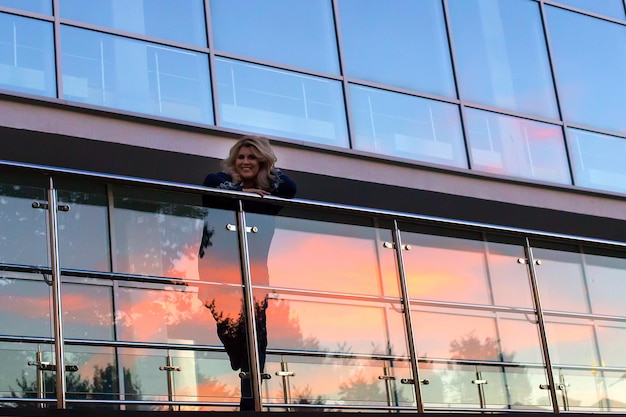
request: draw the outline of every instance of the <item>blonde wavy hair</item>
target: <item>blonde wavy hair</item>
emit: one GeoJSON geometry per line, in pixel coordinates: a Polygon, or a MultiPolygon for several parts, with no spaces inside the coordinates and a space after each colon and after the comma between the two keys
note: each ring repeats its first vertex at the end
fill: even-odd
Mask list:
{"type": "Polygon", "coordinates": [[[271,190],[273,182],[275,178],[275,164],[277,159],[268,138],[261,136],[247,135],[240,138],[231,148],[228,157],[221,162],[222,170],[228,174],[233,178],[233,182],[237,184],[242,181],[241,177],[236,173],[235,164],[238,155],[242,147],[248,147],[257,158],[259,165],[259,171],[256,179],[256,183],[259,188],[267,191],[271,190]]]}

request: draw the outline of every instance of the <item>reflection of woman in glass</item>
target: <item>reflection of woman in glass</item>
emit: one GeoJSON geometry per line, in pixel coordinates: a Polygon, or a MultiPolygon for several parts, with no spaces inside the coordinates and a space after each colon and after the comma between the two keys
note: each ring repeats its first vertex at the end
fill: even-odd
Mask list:
{"type": "MultiPolygon", "coordinates": [[[[276,157],[267,138],[255,136],[244,136],[233,145],[227,158],[222,161],[222,172],[207,175],[203,185],[210,187],[255,193],[262,196],[271,195],[290,199],[296,194],[296,185],[292,180],[275,166],[276,157]]],[[[250,369],[246,332],[245,318],[240,290],[232,291],[239,287],[223,286],[219,289],[212,288],[210,294],[199,294],[204,304],[211,312],[216,322],[218,336],[223,344],[230,360],[232,369],[248,373],[250,369]]],[[[245,201],[244,206],[245,213],[256,213],[261,215],[251,214],[246,217],[252,220],[258,232],[249,235],[249,256],[251,276],[254,286],[269,286],[267,260],[270,246],[274,231],[274,215],[278,214],[281,206],[255,201],[245,201]]],[[[241,284],[240,271],[234,271],[232,267],[237,263],[227,262],[226,258],[234,260],[233,253],[228,254],[218,250],[220,235],[226,231],[223,225],[211,226],[216,221],[210,217],[206,222],[199,254],[200,279],[207,281],[215,281],[226,284],[241,284]],[[230,272],[225,273],[224,263],[230,263],[230,272]],[[216,273],[220,276],[209,277],[202,276],[211,273],[216,273]],[[211,263],[203,268],[202,263],[211,263]]],[[[256,291],[254,302],[260,366],[263,373],[267,343],[266,316],[267,298],[256,291]]],[[[241,379],[241,410],[252,410],[253,404],[249,380],[241,379]]],[[[216,202],[205,196],[205,206],[216,206],[216,202]]]]}

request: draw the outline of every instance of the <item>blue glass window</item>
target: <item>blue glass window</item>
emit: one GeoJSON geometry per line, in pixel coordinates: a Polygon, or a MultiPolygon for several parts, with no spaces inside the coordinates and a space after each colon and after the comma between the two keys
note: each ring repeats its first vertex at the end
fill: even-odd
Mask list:
{"type": "Polygon", "coordinates": [[[565,121],[610,130],[626,134],[626,26],[616,24],[553,7],[546,7],[547,18],[551,41],[552,51],[565,121]]]}
{"type": "Polygon", "coordinates": [[[211,95],[209,77],[208,57],[202,54],[75,28],[63,25],[61,33],[63,56],[63,97],[69,100],[159,116],[186,120],[209,124],[213,124],[211,95]]]}
{"type": "Polygon", "coordinates": [[[0,6],[4,6],[12,8],[20,9],[43,14],[52,15],[52,0],[0,0],[0,6]]]}
{"type": "Polygon", "coordinates": [[[391,2],[384,0],[339,0],[340,22],[346,71],[348,76],[409,89],[447,96],[456,96],[451,66],[449,49],[441,3],[437,0],[398,0],[391,2]]]}
{"type": "Polygon", "coordinates": [[[472,168],[480,171],[542,181],[565,184],[571,184],[562,129],[558,126],[472,109],[467,109],[466,113],[472,164],[472,168]]]}
{"type": "Polygon", "coordinates": [[[569,146],[573,165],[575,184],[585,187],[626,194],[626,139],[574,129],[568,129],[569,146]]]}
{"type": "Polygon", "coordinates": [[[557,0],[559,3],[584,10],[586,10],[598,14],[607,16],[612,18],[624,20],[625,18],[625,7],[621,0],[557,0]]]}
{"type": "Polygon", "coordinates": [[[51,23],[7,14],[0,13],[0,89],[4,89],[26,93],[52,97],[56,97],[56,86],[54,56],[53,28],[51,23]]]}
{"type": "Polygon", "coordinates": [[[210,5],[215,49],[254,58],[328,73],[339,74],[338,58],[331,1],[291,0],[211,0],[210,5]]]}
{"type": "Polygon", "coordinates": [[[449,4],[454,43],[459,73],[460,94],[464,100],[537,116],[558,118],[553,82],[547,57],[547,49],[537,2],[524,0],[451,0],[449,4]]]}
{"type": "Polygon", "coordinates": [[[219,111],[222,126],[265,134],[280,136],[343,147],[348,147],[348,138],[345,115],[344,101],[340,82],[271,68],[224,59],[216,59],[216,75],[218,83],[219,103],[219,111]]]}
{"type": "Polygon", "coordinates": [[[207,46],[203,0],[108,0],[90,1],[88,8],[84,0],[59,0],[61,17],[140,34],[155,37],[201,46],[207,46]]]}
{"type": "Polygon", "coordinates": [[[365,87],[350,85],[350,98],[355,133],[354,138],[354,148],[367,151],[427,162],[467,168],[467,160],[460,121],[459,111],[456,105],[365,87]]]}

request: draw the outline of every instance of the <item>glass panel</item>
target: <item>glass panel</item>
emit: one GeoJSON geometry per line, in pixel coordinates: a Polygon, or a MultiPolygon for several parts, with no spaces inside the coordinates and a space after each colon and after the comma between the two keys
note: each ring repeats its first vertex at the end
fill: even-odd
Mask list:
{"type": "Polygon", "coordinates": [[[571,184],[563,134],[561,127],[553,125],[468,108],[466,111],[472,163],[472,168],[481,171],[561,184],[571,184]]]}
{"type": "Polygon", "coordinates": [[[114,322],[112,288],[110,284],[106,286],[106,281],[85,279],[81,283],[63,282],[62,289],[63,322],[66,337],[84,339],[114,340],[114,322]]]}
{"type": "Polygon", "coordinates": [[[537,369],[522,367],[512,367],[478,366],[479,378],[488,382],[482,386],[484,392],[485,404],[488,408],[537,409],[552,410],[549,392],[548,390],[543,390],[539,387],[548,383],[546,372],[542,369],[537,369]]]}
{"type": "Polygon", "coordinates": [[[456,95],[451,66],[448,43],[441,2],[433,0],[415,2],[411,0],[397,0],[392,3],[378,0],[342,0],[338,2],[345,64],[348,76],[385,84],[452,97],[456,95]],[[372,59],[374,53],[376,58],[372,59]]]}
{"type": "Polygon", "coordinates": [[[327,1],[287,0],[265,0],[261,2],[254,0],[210,0],[213,36],[216,49],[249,57],[335,74],[339,73],[338,57],[331,2],[327,1]]]}
{"type": "Polygon", "coordinates": [[[63,74],[64,98],[70,100],[170,118],[175,118],[209,124],[213,123],[208,57],[204,54],[147,43],[62,25],[61,32],[63,56],[63,74]]]}
{"type": "Polygon", "coordinates": [[[568,121],[623,133],[626,132],[626,95],[622,92],[626,91],[626,26],[609,22],[553,7],[546,7],[546,13],[549,26],[552,56],[555,67],[564,118],[568,121]]]}
{"type": "Polygon", "coordinates": [[[50,15],[52,14],[52,0],[0,0],[0,6],[10,7],[13,8],[26,10],[34,12],[39,13],[50,15]]]}
{"type": "Polygon", "coordinates": [[[585,313],[589,312],[588,298],[582,262],[582,255],[578,253],[539,248],[533,248],[533,256],[542,263],[535,266],[539,293],[543,309],[548,310],[580,312],[585,313]]]}
{"type": "Polygon", "coordinates": [[[539,384],[546,384],[546,375],[544,370],[524,367],[482,366],[451,364],[420,363],[420,376],[429,380],[429,384],[421,386],[421,390],[426,407],[448,408],[453,407],[465,407],[476,408],[480,407],[480,396],[484,397],[484,407],[489,408],[528,409],[551,409],[549,391],[539,389],[539,384]],[[483,385],[475,382],[486,381],[483,385]]]}
{"type": "MultiPolygon", "coordinates": [[[[357,294],[380,295],[399,297],[399,287],[394,250],[383,248],[383,243],[392,241],[391,231],[367,226],[373,223],[371,219],[364,219],[363,225],[347,223],[356,219],[345,219],[345,223],[337,223],[320,220],[281,216],[275,218],[268,215],[247,213],[246,225],[258,227],[259,231],[248,235],[253,284],[257,286],[266,286],[357,294]]],[[[327,219],[339,220],[335,215],[328,215],[327,219]]]]}
{"type": "Polygon", "coordinates": [[[354,148],[379,153],[427,162],[458,167],[467,168],[467,160],[460,120],[458,106],[397,93],[388,92],[354,85],[350,85],[350,94],[355,133],[354,148]]]}
{"type": "MultiPolygon", "coordinates": [[[[108,205],[105,187],[98,193],[94,192],[82,192],[78,186],[72,191],[58,190],[58,205],[69,205],[70,211],[59,211],[57,216],[59,233],[59,252],[61,267],[66,268],[99,271],[110,271],[110,260],[108,218],[108,205]]],[[[96,191],[98,187],[91,186],[92,190],[96,191]]]]}
{"type": "Polygon", "coordinates": [[[625,7],[621,0],[603,0],[599,1],[597,0],[557,0],[559,3],[595,13],[607,16],[612,18],[624,20],[625,18],[625,7]]]}
{"type": "Polygon", "coordinates": [[[452,309],[420,307],[413,305],[412,310],[418,356],[424,358],[456,359],[463,360],[484,360],[531,363],[543,363],[535,315],[452,309]]]}
{"type": "Polygon", "coordinates": [[[595,320],[596,328],[595,328],[598,340],[598,348],[600,352],[602,366],[622,367],[626,368],[626,358],[623,353],[626,349],[626,323],[620,322],[607,322],[595,320]]]}
{"type": "MultiPolygon", "coordinates": [[[[0,394],[2,397],[25,398],[55,398],[54,392],[55,388],[55,373],[51,371],[38,371],[34,364],[28,365],[29,361],[34,362],[38,361],[49,362],[54,362],[54,345],[21,343],[0,342],[0,356],[2,359],[2,371],[0,374],[0,394]],[[38,379],[43,382],[43,387],[38,386],[38,379]]],[[[3,407],[11,407],[4,403],[3,407]]]]}
{"type": "Polygon", "coordinates": [[[568,129],[571,156],[574,172],[576,185],[612,192],[626,194],[626,167],[623,162],[626,157],[626,139],[573,129],[568,129]]]}
{"type": "Polygon", "coordinates": [[[603,372],[583,370],[560,369],[555,371],[555,378],[558,378],[560,385],[560,389],[557,393],[561,409],[586,412],[601,411],[618,411],[623,413],[625,399],[623,388],[623,372],[603,372]]]}
{"type": "Polygon", "coordinates": [[[120,341],[175,343],[199,345],[222,345],[217,336],[216,325],[209,309],[204,307],[199,294],[206,298],[220,294],[217,305],[226,317],[232,317],[234,311],[238,317],[242,304],[242,292],[239,287],[227,288],[216,285],[198,286],[149,284],[145,283],[139,285],[121,284],[116,297],[117,336],[120,341]],[[219,302],[230,302],[225,306],[219,302]]]}
{"type": "Polygon", "coordinates": [[[52,323],[50,315],[51,309],[51,294],[50,290],[51,278],[49,274],[23,274],[14,272],[0,271],[0,286],[2,290],[0,294],[0,334],[22,336],[52,337],[52,323]]]}
{"type": "Polygon", "coordinates": [[[3,177],[0,181],[0,229],[2,233],[0,240],[0,262],[4,263],[43,266],[48,265],[48,248],[47,213],[46,209],[36,209],[32,207],[33,202],[47,203],[46,189],[13,183],[14,178],[3,177]]]}
{"type": "Polygon", "coordinates": [[[222,126],[265,134],[281,136],[348,148],[348,138],[342,89],[340,82],[291,72],[218,58],[216,62],[216,73],[220,103],[219,108],[222,126]]]}
{"type": "Polygon", "coordinates": [[[93,24],[165,39],[202,46],[206,46],[206,34],[203,4],[202,0],[142,0],[101,0],[93,3],[87,8],[82,0],[60,0],[59,5],[62,18],[77,20],[93,24]]]}
{"type": "Polygon", "coordinates": [[[0,88],[24,93],[56,97],[56,86],[53,39],[53,27],[51,23],[7,14],[0,12],[0,88]]]}
{"type": "Polygon", "coordinates": [[[601,362],[598,357],[597,344],[594,334],[593,322],[589,320],[560,318],[546,316],[546,332],[551,360],[553,364],[573,365],[599,366],[601,362]]]}
{"type": "Polygon", "coordinates": [[[456,59],[459,70],[459,81],[462,98],[482,104],[504,108],[513,111],[554,118],[558,117],[553,84],[548,59],[542,23],[537,2],[522,0],[499,1],[495,0],[451,0],[449,4],[456,59]]]}
{"type": "MultiPolygon", "coordinates": [[[[303,350],[320,353],[337,352],[344,353],[390,355],[408,355],[401,306],[399,302],[368,302],[346,299],[337,299],[312,296],[284,294],[280,292],[274,292],[269,296],[267,311],[267,336],[269,348],[296,350],[303,350]]],[[[265,290],[256,290],[255,294],[259,300],[265,290]]]]}
{"type": "MultiPolygon", "coordinates": [[[[472,234],[468,238],[416,233],[402,231],[402,243],[410,245],[410,249],[403,252],[407,283],[410,296],[417,299],[495,305],[502,305],[533,308],[532,295],[526,266],[518,263],[518,258],[525,258],[523,246],[499,242],[494,238],[489,242],[478,240],[481,236],[472,234]],[[448,261],[455,258],[455,262],[448,261]]],[[[436,230],[437,233],[452,233],[436,230]]]]}
{"type": "Polygon", "coordinates": [[[268,364],[268,370],[273,378],[264,382],[263,393],[263,402],[270,404],[313,404],[321,406],[315,411],[323,411],[325,406],[341,405],[386,406],[414,406],[414,396],[412,386],[404,386],[399,383],[401,378],[410,378],[410,368],[406,362],[358,359],[354,358],[324,358],[288,355],[271,355],[268,364]],[[280,371],[293,373],[290,376],[279,377],[275,374],[280,371]],[[386,375],[396,376],[396,380],[386,381],[380,377],[386,375]]]}
{"type": "MultiPolygon", "coordinates": [[[[66,372],[66,390],[68,399],[119,400],[119,382],[118,369],[114,349],[109,347],[66,346],[64,361],[66,366],[76,365],[79,369],[75,372],[66,372]]],[[[56,387],[56,380],[52,380],[52,384],[56,387]]],[[[53,379],[55,373],[51,373],[53,379]]],[[[125,372],[125,380],[127,376],[125,372]]]]}
{"type": "MultiPolygon", "coordinates": [[[[126,399],[154,401],[167,401],[171,396],[168,392],[167,371],[159,368],[167,366],[167,355],[170,354],[172,366],[180,368],[180,371],[172,371],[174,392],[170,393],[173,401],[201,401],[222,402],[232,406],[240,400],[240,377],[230,369],[228,361],[223,353],[192,351],[162,351],[147,349],[120,349],[120,362],[123,367],[126,382],[125,387],[126,399]]],[[[144,407],[145,410],[168,410],[169,406],[165,404],[161,406],[155,405],[144,407]]],[[[195,406],[190,409],[196,411],[207,410],[207,406],[195,406]]]]}
{"type": "Polygon", "coordinates": [[[114,258],[114,272],[148,275],[198,281],[198,249],[203,238],[203,228],[209,234],[214,228],[216,232],[209,244],[213,246],[212,250],[228,256],[223,258],[221,263],[212,266],[217,270],[234,267],[239,268],[237,234],[227,231],[225,227],[227,223],[235,224],[235,217],[233,213],[201,207],[199,197],[162,193],[153,193],[136,190],[119,188],[114,190],[113,226],[114,258]],[[207,216],[206,222],[202,221],[207,216]]]}
{"type": "Polygon", "coordinates": [[[625,277],[626,269],[626,259],[622,258],[587,254],[584,255],[585,265],[585,269],[592,313],[599,314],[621,316],[626,316],[626,308],[622,294],[626,294],[626,281],[625,277]]]}
{"type": "Polygon", "coordinates": [[[471,383],[471,381],[476,379],[476,371],[473,366],[448,363],[450,364],[420,364],[420,377],[424,379],[428,379],[430,383],[422,388],[422,394],[425,405],[431,407],[457,407],[476,408],[480,407],[480,399],[477,385],[471,383]]]}

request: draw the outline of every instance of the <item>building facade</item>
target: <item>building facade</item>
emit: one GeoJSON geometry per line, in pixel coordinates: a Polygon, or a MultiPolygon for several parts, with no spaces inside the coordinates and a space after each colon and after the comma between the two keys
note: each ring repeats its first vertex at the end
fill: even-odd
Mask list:
{"type": "Polygon", "coordinates": [[[504,411],[560,413],[567,412],[626,412],[626,306],[626,0],[37,0],[0,0],[0,347],[0,405],[19,409],[97,407],[102,409],[232,411],[244,403],[258,411],[332,411],[427,412],[504,411]],[[264,203],[282,208],[277,215],[253,209],[259,197],[201,187],[205,174],[216,171],[235,139],[247,133],[270,137],[281,168],[299,185],[296,200],[265,198],[264,203]]]}

